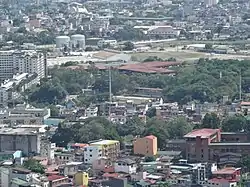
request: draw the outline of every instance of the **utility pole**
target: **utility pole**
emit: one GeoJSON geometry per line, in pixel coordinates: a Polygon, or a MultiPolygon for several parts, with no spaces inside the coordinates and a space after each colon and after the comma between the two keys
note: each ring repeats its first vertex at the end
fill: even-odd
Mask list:
{"type": "Polygon", "coordinates": [[[112,85],[111,80],[112,82],[111,75],[111,66],[109,66],[109,120],[111,116],[111,110],[112,96],[112,85]]]}

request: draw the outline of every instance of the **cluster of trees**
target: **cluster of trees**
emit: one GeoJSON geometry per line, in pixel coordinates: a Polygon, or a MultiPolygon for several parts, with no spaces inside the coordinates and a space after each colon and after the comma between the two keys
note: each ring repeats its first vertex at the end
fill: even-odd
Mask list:
{"type": "Polygon", "coordinates": [[[227,132],[238,132],[242,131],[246,132],[250,132],[250,121],[244,116],[240,114],[236,114],[231,116],[224,117],[220,117],[215,113],[207,113],[204,117],[202,123],[196,126],[195,128],[211,128],[215,129],[220,128],[224,131],[227,132]]]}
{"type": "Polygon", "coordinates": [[[135,117],[129,120],[124,124],[114,124],[109,121],[105,118],[101,117],[92,117],[94,118],[89,118],[82,122],[78,122],[72,125],[62,124],[59,125],[57,130],[51,140],[60,146],[66,146],[70,142],[88,142],[92,140],[101,139],[114,139],[122,141],[122,137],[130,135],[134,136],[139,135],[148,135],[152,134],[158,137],[159,148],[164,148],[167,139],[177,138],[181,138],[185,134],[193,129],[193,125],[189,123],[182,117],[173,119],[168,122],[154,118],[149,118],[146,123],[142,122],[139,118],[135,117]]]}
{"type": "Polygon", "coordinates": [[[43,174],[45,173],[45,167],[39,163],[40,162],[34,159],[30,159],[26,161],[25,160],[23,167],[32,171],[33,172],[43,174]]]}
{"type": "Polygon", "coordinates": [[[117,40],[120,41],[124,41],[139,40],[139,41],[142,40],[148,39],[148,38],[142,31],[138,29],[134,29],[133,27],[129,27],[127,26],[122,29],[119,29],[118,32],[115,33],[113,37],[117,40]]]}
{"type": "Polygon", "coordinates": [[[103,117],[97,117],[89,118],[81,122],[77,122],[72,125],[67,124],[59,124],[58,128],[55,133],[52,137],[52,141],[56,143],[59,146],[66,146],[70,142],[75,142],[86,143],[93,140],[102,139],[115,139],[123,142],[123,137],[140,135],[143,136],[154,134],[158,139],[158,145],[160,149],[164,149],[168,139],[178,139],[183,138],[184,135],[189,132],[196,128],[220,128],[226,132],[242,132],[240,131],[250,132],[250,122],[243,116],[239,115],[229,116],[225,118],[220,118],[214,113],[209,113],[205,115],[205,116],[201,124],[197,125],[190,123],[183,117],[177,117],[172,119],[168,121],[158,119],[154,117],[147,118],[146,123],[142,121],[137,117],[132,118],[127,120],[126,124],[114,124],[110,122],[110,121],[103,117]]]}
{"type": "Polygon", "coordinates": [[[16,33],[10,33],[5,37],[5,41],[12,41],[16,43],[21,45],[24,43],[34,43],[40,45],[53,44],[55,41],[56,36],[55,35],[52,31],[43,31],[37,34],[31,33],[24,28],[26,27],[20,27],[17,31],[16,33]]]}
{"type": "MultiPolygon", "coordinates": [[[[116,70],[112,70],[112,94],[133,94],[136,87],[143,87],[162,88],[163,90],[164,100],[172,102],[177,102],[180,104],[184,104],[190,101],[196,101],[201,103],[206,102],[220,102],[223,96],[228,96],[233,99],[238,98],[240,73],[241,71],[242,79],[242,92],[249,92],[250,78],[250,63],[246,60],[241,61],[235,60],[215,60],[201,59],[195,64],[184,64],[180,67],[176,68],[177,72],[177,76],[168,76],[160,74],[151,74],[151,75],[132,73],[128,74],[123,74],[116,70]]],[[[29,94],[30,102],[46,103],[51,104],[57,102],[62,102],[67,94],[80,94],[82,89],[91,87],[98,93],[92,97],[84,99],[94,102],[103,101],[108,96],[109,86],[108,80],[109,80],[107,71],[98,71],[93,64],[89,70],[72,70],[65,68],[55,68],[50,71],[52,79],[44,81],[42,84],[32,89],[29,94]]],[[[153,58],[151,59],[160,60],[157,58],[153,58]]]]}

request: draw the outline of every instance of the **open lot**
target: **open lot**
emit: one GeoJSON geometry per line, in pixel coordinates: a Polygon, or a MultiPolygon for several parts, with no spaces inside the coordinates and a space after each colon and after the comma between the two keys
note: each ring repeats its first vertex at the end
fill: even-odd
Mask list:
{"type": "Polygon", "coordinates": [[[195,60],[201,58],[205,58],[207,55],[204,53],[189,52],[181,51],[180,52],[176,51],[160,51],[158,52],[152,52],[136,53],[132,54],[132,59],[136,61],[142,61],[151,56],[158,56],[156,57],[161,58],[165,60],[166,60],[172,57],[173,58],[175,58],[177,60],[184,61],[195,60]]]}
{"type": "Polygon", "coordinates": [[[138,61],[140,62],[151,56],[156,56],[165,60],[166,60],[172,57],[179,61],[191,61],[196,60],[200,58],[219,59],[233,59],[246,60],[250,60],[250,56],[245,55],[229,54],[213,54],[197,52],[185,50],[175,51],[171,51],[167,50],[169,51],[152,51],[140,53],[136,53],[132,54],[132,58],[134,61],[138,61]]]}

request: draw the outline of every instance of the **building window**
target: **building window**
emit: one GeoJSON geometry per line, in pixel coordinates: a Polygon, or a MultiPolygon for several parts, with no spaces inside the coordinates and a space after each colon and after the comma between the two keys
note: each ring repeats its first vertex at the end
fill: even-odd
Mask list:
{"type": "Polygon", "coordinates": [[[92,157],[92,155],[89,156],[92,157]]]}

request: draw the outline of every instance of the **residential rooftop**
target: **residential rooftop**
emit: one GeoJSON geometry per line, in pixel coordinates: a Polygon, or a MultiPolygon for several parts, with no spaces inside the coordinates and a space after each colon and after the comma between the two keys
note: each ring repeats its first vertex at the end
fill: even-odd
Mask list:
{"type": "Polygon", "coordinates": [[[156,137],[152,135],[148,135],[150,136],[146,136],[145,138],[153,140],[154,139],[156,139],[156,137]]]}
{"type": "Polygon", "coordinates": [[[250,146],[250,142],[214,142],[212,143],[208,144],[211,146],[250,146]]]}
{"type": "Polygon", "coordinates": [[[221,175],[230,174],[234,174],[234,172],[238,171],[242,168],[227,167],[222,169],[212,172],[214,173],[211,174],[216,175],[221,175]]]}
{"type": "Polygon", "coordinates": [[[119,141],[115,140],[103,140],[99,141],[90,143],[90,145],[107,145],[117,143],[119,143],[119,141]]]}
{"type": "Polygon", "coordinates": [[[209,129],[203,128],[205,129],[197,129],[192,131],[184,136],[184,138],[195,138],[200,136],[202,138],[207,138],[213,135],[219,131],[221,130],[219,129],[209,129]]]}
{"type": "Polygon", "coordinates": [[[33,127],[35,126],[29,127],[24,127],[8,128],[9,127],[1,128],[0,131],[0,135],[34,135],[39,133],[41,128],[42,127],[38,125],[38,127],[33,127]]]}

